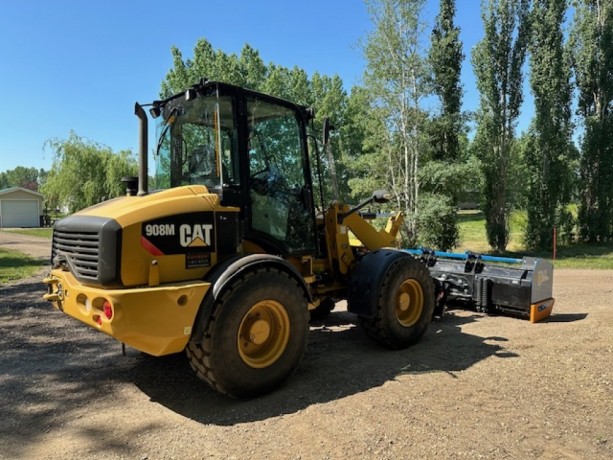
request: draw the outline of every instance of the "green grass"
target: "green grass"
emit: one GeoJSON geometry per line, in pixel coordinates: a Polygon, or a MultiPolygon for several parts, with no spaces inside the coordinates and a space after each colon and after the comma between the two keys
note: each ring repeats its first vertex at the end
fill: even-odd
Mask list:
{"type": "Polygon", "coordinates": [[[31,236],[42,237],[46,238],[51,239],[52,235],[52,228],[32,228],[30,229],[19,229],[3,230],[3,231],[20,234],[31,236]]]}
{"type": "Polygon", "coordinates": [[[468,250],[478,252],[488,252],[490,248],[487,241],[483,216],[479,211],[463,211],[458,214],[458,218],[460,231],[460,245],[455,250],[459,252],[464,252],[468,250]]]}
{"type": "Polygon", "coordinates": [[[0,248],[0,285],[13,281],[28,277],[34,274],[47,264],[47,262],[43,260],[36,260],[20,252],[0,248]]]}
{"type": "MultiPolygon", "coordinates": [[[[576,268],[599,269],[613,269],[613,243],[595,245],[577,244],[572,246],[560,247],[557,248],[556,260],[554,264],[556,268],[576,268]]],[[[551,259],[552,254],[534,253],[533,256],[551,259]]]]}
{"type": "MultiPolygon", "coordinates": [[[[455,249],[461,252],[468,250],[483,253],[490,253],[492,250],[487,241],[484,216],[480,211],[463,211],[459,213],[460,233],[460,246],[455,249]]],[[[509,243],[506,249],[511,252],[521,252],[524,248],[522,236],[525,225],[525,217],[523,213],[519,212],[513,212],[510,218],[510,228],[509,243]]]]}
{"type": "MultiPolygon", "coordinates": [[[[556,268],[599,269],[613,269],[613,241],[612,243],[596,245],[578,244],[570,246],[559,246],[556,251],[556,259],[554,263],[556,268]]],[[[459,214],[460,234],[461,238],[460,245],[454,251],[459,252],[472,251],[487,254],[494,253],[487,242],[484,215],[479,211],[463,211],[459,214]]],[[[510,219],[510,236],[507,251],[504,255],[511,257],[526,256],[542,258],[552,260],[554,250],[534,252],[526,251],[523,239],[523,234],[526,223],[525,212],[512,212],[510,219]]]]}

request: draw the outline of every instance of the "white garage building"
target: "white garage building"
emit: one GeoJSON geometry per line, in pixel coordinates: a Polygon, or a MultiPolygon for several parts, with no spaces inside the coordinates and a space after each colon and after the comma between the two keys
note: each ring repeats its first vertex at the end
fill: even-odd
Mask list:
{"type": "Polygon", "coordinates": [[[36,192],[20,187],[11,188],[0,190],[0,228],[23,227],[40,227],[40,222],[43,211],[43,196],[36,192]]]}

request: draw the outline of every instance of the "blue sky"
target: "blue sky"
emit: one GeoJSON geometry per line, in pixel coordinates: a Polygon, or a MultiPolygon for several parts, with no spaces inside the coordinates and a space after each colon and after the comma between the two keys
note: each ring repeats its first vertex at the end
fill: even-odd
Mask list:
{"type": "MultiPolygon", "coordinates": [[[[170,47],[176,46],[189,58],[198,39],[204,37],[216,48],[228,53],[238,53],[246,42],[259,51],[264,62],[302,68],[310,75],[316,71],[328,75],[339,74],[347,90],[360,81],[365,65],[359,45],[373,26],[361,0],[311,0],[307,2],[230,0],[222,1],[212,0],[163,2],[156,0],[0,0],[0,171],[22,166],[50,169],[53,152],[43,148],[46,140],[54,138],[66,139],[71,130],[80,136],[110,147],[116,151],[123,149],[137,150],[138,121],[133,114],[134,101],[149,102],[158,97],[161,82],[172,65],[170,47]]],[[[482,35],[479,0],[458,2],[457,24],[461,27],[466,59],[463,68],[464,108],[474,110],[479,100],[469,60],[470,50],[482,35]]],[[[425,16],[432,21],[438,12],[438,1],[428,0],[425,16]]],[[[522,120],[519,127],[528,123],[522,120]]]]}

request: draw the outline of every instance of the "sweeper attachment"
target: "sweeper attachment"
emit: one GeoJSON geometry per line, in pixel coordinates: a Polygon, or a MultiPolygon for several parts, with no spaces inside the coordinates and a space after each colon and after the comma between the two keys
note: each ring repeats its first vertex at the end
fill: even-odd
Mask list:
{"type": "Polygon", "coordinates": [[[533,323],[546,318],[551,314],[554,302],[552,297],[553,267],[548,261],[534,258],[517,259],[476,254],[472,253],[453,253],[434,251],[426,249],[408,249],[407,252],[419,257],[428,267],[436,285],[437,299],[435,315],[442,315],[446,305],[465,306],[487,313],[500,313],[527,318],[533,323]]]}

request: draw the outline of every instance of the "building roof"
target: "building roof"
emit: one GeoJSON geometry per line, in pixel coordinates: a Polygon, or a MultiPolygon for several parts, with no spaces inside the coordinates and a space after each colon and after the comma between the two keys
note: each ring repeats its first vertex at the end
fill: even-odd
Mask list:
{"type": "Polygon", "coordinates": [[[43,199],[43,195],[37,192],[21,187],[12,187],[10,188],[0,190],[0,197],[3,195],[18,191],[26,192],[36,196],[43,199]]]}

